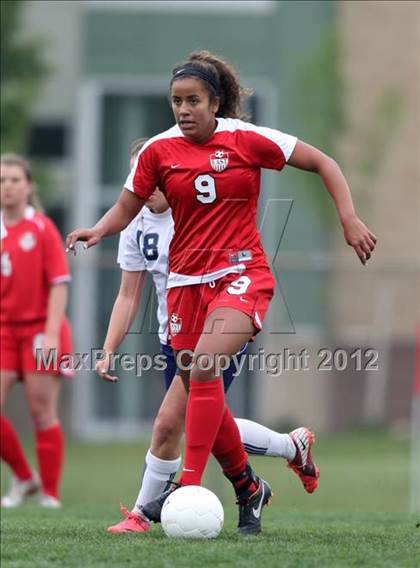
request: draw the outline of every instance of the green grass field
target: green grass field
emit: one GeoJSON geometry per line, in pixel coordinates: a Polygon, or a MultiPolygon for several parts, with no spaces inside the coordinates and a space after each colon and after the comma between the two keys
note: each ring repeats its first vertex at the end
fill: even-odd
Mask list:
{"type": "MultiPolygon", "coordinates": [[[[258,458],[253,460],[256,470],[272,484],[275,494],[273,505],[264,513],[264,534],[255,538],[242,539],[235,534],[236,509],[231,489],[222,479],[215,465],[210,465],[205,484],[223,498],[225,506],[225,527],[216,541],[179,541],[167,539],[158,525],[147,535],[108,535],[105,531],[107,526],[119,520],[118,506],[120,501],[130,507],[135,497],[144,445],[93,445],[69,444],[63,488],[64,508],[60,511],[39,510],[34,501],[17,510],[3,511],[1,520],[2,542],[2,567],[98,567],[151,566],[156,567],[195,566],[322,567],[353,566],[420,567],[420,528],[415,527],[420,518],[406,513],[408,501],[408,444],[383,433],[363,433],[319,439],[316,445],[316,457],[321,469],[320,486],[316,494],[310,496],[305,494],[298,480],[280,459],[258,458]]],[[[9,477],[2,468],[2,491],[9,477]]]]}

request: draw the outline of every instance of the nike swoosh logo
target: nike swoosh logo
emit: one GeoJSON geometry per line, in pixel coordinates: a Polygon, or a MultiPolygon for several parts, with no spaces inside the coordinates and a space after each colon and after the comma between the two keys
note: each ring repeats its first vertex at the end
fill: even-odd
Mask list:
{"type": "Polygon", "coordinates": [[[181,164],[172,164],[171,166],[171,170],[172,169],[178,168],[181,164]]]}
{"type": "Polygon", "coordinates": [[[252,511],[255,518],[259,519],[260,515],[261,515],[261,511],[263,504],[265,493],[265,488],[263,483],[262,486],[262,493],[260,502],[257,508],[253,508],[252,511]]]}
{"type": "Polygon", "coordinates": [[[240,299],[240,301],[247,303],[248,301],[248,300],[242,297],[238,298],[240,299]]]}

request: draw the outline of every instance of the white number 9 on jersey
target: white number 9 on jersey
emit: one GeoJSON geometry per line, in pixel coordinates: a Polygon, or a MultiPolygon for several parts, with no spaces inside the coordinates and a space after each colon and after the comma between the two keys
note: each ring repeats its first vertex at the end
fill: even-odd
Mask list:
{"type": "Polygon", "coordinates": [[[196,196],[198,201],[204,204],[208,204],[214,202],[216,199],[216,192],[215,181],[213,177],[207,174],[203,175],[199,175],[194,181],[194,185],[195,189],[199,194],[196,196]]]}
{"type": "Polygon", "coordinates": [[[228,293],[234,295],[240,295],[246,293],[246,292],[248,288],[251,283],[251,279],[247,276],[244,275],[239,278],[231,283],[227,290],[228,293]]]}

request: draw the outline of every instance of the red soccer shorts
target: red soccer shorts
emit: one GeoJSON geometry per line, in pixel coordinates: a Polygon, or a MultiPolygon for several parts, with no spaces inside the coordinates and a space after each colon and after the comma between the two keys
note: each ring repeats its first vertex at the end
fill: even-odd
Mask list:
{"type": "Polygon", "coordinates": [[[74,375],[74,371],[65,364],[66,358],[62,355],[73,354],[73,349],[70,325],[66,319],[64,319],[61,327],[59,348],[56,357],[57,365],[51,364],[47,370],[43,365],[41,360],[37,368],[36,350],[41,347],[46,322],[4,324],[1,325],[1,370],[17,371],[21,380],[23,378],[24,373],[45,373],[70,377],[74,375]],[[64,362],[61,366],[59,362],[64,362]]]}
{"type": "Polygon", "coordinates": [[[209,283],[169,288],[167,296],[169,335],[171,347],[175,350],[187,349],[194,350],[202,333],[207,316],[217,308],[226,307],[233,308],[246,314],[251,318],[256,329],[260,330],[267,310],[274,291],[275,281],[269,269],[264,267],[246,269],[241,275],[233,273],[209,283]]]}

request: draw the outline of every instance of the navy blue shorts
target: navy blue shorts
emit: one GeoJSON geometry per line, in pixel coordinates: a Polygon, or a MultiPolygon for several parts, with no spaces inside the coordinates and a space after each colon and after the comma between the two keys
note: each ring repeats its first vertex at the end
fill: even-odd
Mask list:
{"type": "MultiPolygon", "coordinates": [[[[165,355],[167,365],[164,373],[166,390],[168,390],[174,377],[178,371],[174,354],[172,348],[167,345],[161,344],[161,353],[165,355]]],[[[236,369],[234,362],[232,361],[228,369],[224,371],[223,375],[224,389],[225,393],[227,392],[236,375],[234,374],[236,369]]],[[[248,344],[246,344],[241,351],[237,353],[236,357],[239,366],[241,360],[245,355],[247,350],[248,344]]]]}

